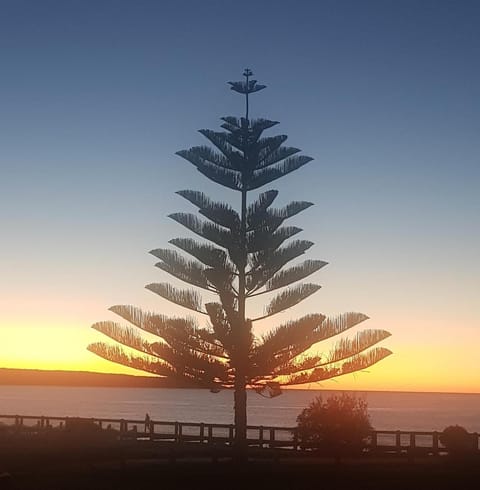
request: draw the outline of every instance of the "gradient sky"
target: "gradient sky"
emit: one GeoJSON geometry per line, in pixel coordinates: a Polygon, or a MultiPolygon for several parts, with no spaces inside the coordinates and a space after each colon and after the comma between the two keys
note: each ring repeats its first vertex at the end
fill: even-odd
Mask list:
{"type": "Polygon", "coordinates": [[[417,390],[480,392],[480,315],[478,304],[480,289],[480,67],[480,3],[475,1],[239,1],[0,0],[0,336],[0,367],[94,370],[131,373],[85,351],[88,343],[103,338],[88,327],[96,321],[116,318],[106,309],[112,304],[133,304],[168,314],[180,311],[145,289],[144,284],[169,280],[147,252],[186,232],[166,216],[173,211],[193,209],[173,191],[186,188],[200,189],[238,205],[239,196],[213,185],[173,153],[203,142],[197,128],[218,128],[220,116],[242,114],[242,98],[228,89],[225,81],[238,79],[247,65],[268,89],[252,97],[252,114],[282,121],[276,130],[289,135],[289,143],[315,158],[309,165],[269,187],[280,189],[279,200],[305,199],[317,204],[290,222],[305,229],[301,237],[316,241],[308,256],[330,262],[315,278],[324,287],[306,302],[274,318],[279,322],[315,311],[331,314],[358,310],[372,317],[364,326],[389,329],[393,336],[385,343],[395,354],[370,370],[310,388],[417,390]]]}

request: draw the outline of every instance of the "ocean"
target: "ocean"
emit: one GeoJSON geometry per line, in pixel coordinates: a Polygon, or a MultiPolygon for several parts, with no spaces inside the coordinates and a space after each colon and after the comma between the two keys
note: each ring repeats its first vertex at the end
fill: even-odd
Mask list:
{"type": "MultiPolygon", "coordinates": [[[[107,418],[144,419],[147,412],[152,420],[165,421],[220,423],[233,423],[233,392],[225,391],[215,394],[206,390],[155,388],[125,388],[26,386],[0,386],[0,415],[73,416],[107,418]]],[[[480,394],[401,393],[397,392],[356,392],[367,400],[372,426],[378,430],[395,430],[440,431],[449,425],[460,425],[472,432],[480,432],[480,394]]],[[[290,390],[273,399],[266,399],[253,392],[248,392],[248,421],[249,425],[296,426],[296,416],[317,396],[327,397],[334,392],[307,390],[290,390]]]]}

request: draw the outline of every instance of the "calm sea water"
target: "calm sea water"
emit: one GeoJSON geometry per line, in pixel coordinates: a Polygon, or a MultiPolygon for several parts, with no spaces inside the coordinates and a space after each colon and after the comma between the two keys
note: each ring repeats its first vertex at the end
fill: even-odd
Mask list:
{"type": "MultiPolygon", "coordinates": [[[[233,423],[233,394],[229,390],[214,394],[206,390],[187,389],[59,387],[17,386],[0,386],[0,414],[42,415],[49,416],[77,416],[107,418],[143,419],[148,411],[152,420],[217,423],[233,423]]],[[[480,432],[480,394],[391,393],[385,392],[357,393],[366,398],[373,427],[379,430],[443,430],[447,425],[460,424],[470,431],[480,432]]],[[[248,393],[248,422],[252,425],[294,426],[297,416],[317,395],[328,396],[332,392],[324,391],[291,390],[274,399],[266,399],[255,393],[248,393]]]]}

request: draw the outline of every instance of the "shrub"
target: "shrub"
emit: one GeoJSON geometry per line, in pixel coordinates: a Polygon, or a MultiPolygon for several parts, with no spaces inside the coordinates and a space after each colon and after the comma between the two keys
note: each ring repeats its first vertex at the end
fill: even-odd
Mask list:
{"type": "Polygon", "coordinates": [[[474,444],[475,439],[467,431],[464,427],[457,425],[453,426],[449,426],[444,429],[440,436],[440,442],[445,446],[449,453],[456,455],[463,454],[471,452],[475,449],[474,444]]]}
{"type": "Polygon", "coordinates": [[[366,401],[353,395],[344,393],[340,395],[334,395],[324,401],[320,395],[297,417],[297,435],[300,446],[304,448],[312,448],[337,454],[352,454],[359,453],[366,446],[366,440],[372,429],[369,418],[366,401]]]}

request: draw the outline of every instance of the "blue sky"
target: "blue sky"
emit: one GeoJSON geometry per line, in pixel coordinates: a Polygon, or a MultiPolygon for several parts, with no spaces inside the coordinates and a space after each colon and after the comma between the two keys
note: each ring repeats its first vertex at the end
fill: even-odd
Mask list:
{"type": "Polygon", "coordinates": [[[278,131],[289,135],[289,142],[316,160],[277,184],[282,200],[305,199],[317,203],[294,222],[305,228],[304,237],[317,242],[309,255],[331,263],[316,278],[324,288],[290,316],[315,309],[329,313],[360,309],[371,316],[372,327],[388,328],[393,334],[389,344],[397,359],[385,361],[370,377],[401,371],[399,365],[420,363],[422,355],[433,363],[430,372],[418,364],[417,374],[391,375],[397,388],[425,387],[432,379],[460,369],[472,390],[480,391],[479,369],[466,353],[480,340],[478,303],[480,265],[479,184],[480,47],[478,2],[430,1],[216,1],[0,1],[0,110],[0,221],[2,228],[0,267],[0,324],[8,344],[0,354],[0,365],[13,366],[22,341],[31,341],[33,352],[39,335],[46,340],[59,331],[79,332],[69,358],[84,362],[83,334],[93,322],[109,316],[106,307],[118,303],[132,303],[168,312],[172,308],[142,288],[145,284],[165,279],[146,252],[185,232],[165,217],[173,211],[190,209],[173,191],[184,188],[201,189],[236,203],[237,195],[218,190],[173,153],[203,142],[197,128],[218,128],[220,116],[241,114],[242,98],[230,91],[225,82],[238,79],[247,65],[268,89],[253,97],[252,114],[281,121],[278,131]]]}

